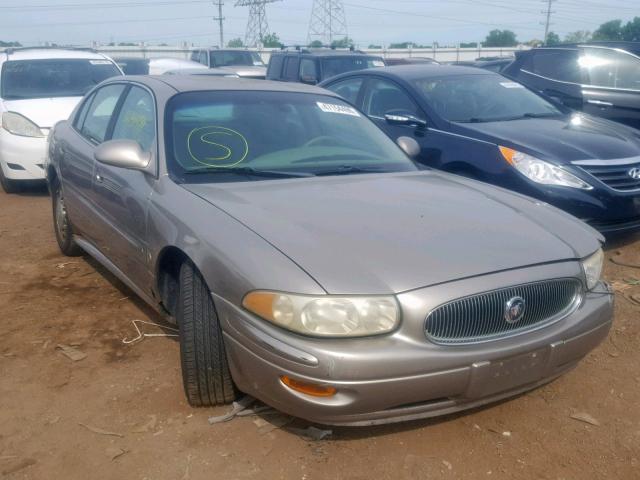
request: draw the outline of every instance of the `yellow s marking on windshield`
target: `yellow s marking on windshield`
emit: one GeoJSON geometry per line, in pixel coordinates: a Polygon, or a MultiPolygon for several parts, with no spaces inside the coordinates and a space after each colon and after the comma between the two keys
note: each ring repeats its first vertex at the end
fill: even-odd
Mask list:
{"type": "Polygon", "coordinates": [[[217,126],[207,126],[194,129],[189,134],[187,138],[187,147],[190,157],[197,163],[208,167],[217,168],[226,168],[236,166],[247,158],[249,152],[249,148],[247,140],[241,133],[229,128],[217,126]],[[198,145],[202,151],[202,145],[207,145],[215,147],[217,155],[212,152],[193,152],[198,145]]]}

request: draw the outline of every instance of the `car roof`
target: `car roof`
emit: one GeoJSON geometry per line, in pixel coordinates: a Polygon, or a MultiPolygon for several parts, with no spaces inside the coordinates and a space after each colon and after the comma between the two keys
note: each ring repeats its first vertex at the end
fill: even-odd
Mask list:
{"type": "MultiPolygon", "coordinates": [[[[124,80],[134,81],[148,86],[152,88],[157,85],[158,81],[171,87],[178,92],[203,91],[266,91],[300,93],[304,93],[337,96],[333,93],[321,88],[304,84],[291,82],[279,82],[263,80],[241,78],[215,77],[200,75],[159,75],[147,76],[143,75],[139,76],[127,76],[124,80]]],[[[121,77],[115,81],[122,81],[121,77]]]]}
{"type": "Polygon", "coordinates": [[[311,48],[305,48],[298,50],[284,50],[273,52],[272,55],[297,55],[326,56],[356,56],[377,57],[381,57],[378,55],[370,54],[357,50],[336,49],[322,48],[315,49],[311,48]]]}
{"type": "Polygon", "coordinates": [[[380,75],[399,78],[406,80],[415,80],[422,79],[426,77],[431,78],[472,75],[494,75],[496,73],[473,67],[450,65],[418,64],[412,65],[402,65],[392,66],[363,70],[348,72],[340,75],[331,79],[341,78],[354,75],[380,75]]]}
{"type": "Polygon", "coordinates": [[[4,60],[34,60],[57,59],[108,59],[106,55],[90,50],[54,48],[7,48],[1,53],[5,53],[4,60]]]}
{"type": "Polygon", "coordinates": [[[640,42],[610,41],[595,41],[597,42],[574,43],[562,44],[538,47],[534,49],[517,52],[517,54],[525,53],[541,49],[576,49],[582,47],[596,47],[618,49],[627,51],[636,55],[640,55],[640,42]]]}

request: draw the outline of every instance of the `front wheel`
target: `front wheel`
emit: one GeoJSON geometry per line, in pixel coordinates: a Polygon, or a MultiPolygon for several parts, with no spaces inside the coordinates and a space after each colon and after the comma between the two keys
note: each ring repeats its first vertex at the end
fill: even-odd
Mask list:
{"type": "Polygon", "coordinates": [[[69,219],[60,185],[56,184],[52,193],[52,201],[54,228],[57,242],[62,253],[67,256],[71,257],[80,256],[82,252],[81,248],[77,245],[73,238],[73,228],[69,219]]]}
{"type": "Polygon", "coordinates": [[[210,291],[200,273],[190,261],[186,261],[181,267],[180,276],[179,298],[176,317],[179,327],[181,361],[184,389],[189,403],[193,406],[211,406],[227,404],[235,400],[237,393],[230,372],[223,339],[223,335],[210,291]]]}

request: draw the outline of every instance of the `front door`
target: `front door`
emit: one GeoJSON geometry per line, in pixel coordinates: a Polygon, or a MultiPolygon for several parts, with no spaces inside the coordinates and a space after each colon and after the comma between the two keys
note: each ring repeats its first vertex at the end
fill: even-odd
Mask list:
{"type": "MultiPolygon", "coordinates": [[[[94,201],[100,211],[100,216],[103,221],[99,247],[104,254],[137,285],[147,292],[150,285],[152,272],[149,266],[147,248],[147,222],[148,202],[156,179],[155,172],[144,172],[96,163],[93,185],[94,193],[94,201]]],[[[132,86],[116,112],[108,136],[108,140],[132,140],[138,143],[144,151],[152,153],[152,163],[156,166],[157,152],[155,103],[150,92],[139,86],[132,86]]]]}
{"type": "Polygon", "coordinates": [[[580,60],[580,64],[583,70],[586,84],[583,90],[585,112],[640,128],[640,58],[625,52],[604,48],[591,47],[584,48],[580,60]]]}

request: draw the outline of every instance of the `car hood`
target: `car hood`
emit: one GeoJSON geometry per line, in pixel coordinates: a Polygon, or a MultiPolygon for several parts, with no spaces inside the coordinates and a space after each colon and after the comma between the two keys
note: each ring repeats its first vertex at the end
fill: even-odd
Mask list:
{"type": "Polygon", "coordinates": [[[633,134],[631,129],[616,123],[582,114],[574,114],[553,118],[531,118],[519,120],[470,124],[455,124],[453,132],[513,148],[559,164],[588,159],[617,159],[633,157],[640,155],[640,136],[633,134]]]}
{"type": "Polygon", "coordinates": [[[225,66],[223,67],[219,67],[220,70],[227,71],[240,77],[261,78],[266,77],[267,68],[264,66],[225,66]]]}
{"type": "MultiPolygon", "coordinates": [[[[433,171],[404,173],[353,175],[349,176],[223,184],[202,184],[184,185],[188,190],[228,213],[286,255],[320,284],[330,294],[380,294],[397,293],[452,280],[531,265],[574,259],[588,255],[599,249],[598,234],[588,226],[554,208],[520,195],[459,177],[433,171]]],[[[270,288],[267,284],[256,288],[270,288]]]]}
{"type": "Polygon", "coordinates": [[[4,100],[3,104],[6,111],[18,113],[32,121],[41,128],[51,128],[59,121],[68,119],[71,113],[83,97],[56,97],[54,98],[45,98],[18,100],[4,100]]]}

